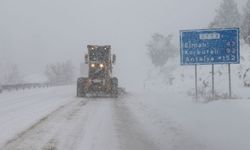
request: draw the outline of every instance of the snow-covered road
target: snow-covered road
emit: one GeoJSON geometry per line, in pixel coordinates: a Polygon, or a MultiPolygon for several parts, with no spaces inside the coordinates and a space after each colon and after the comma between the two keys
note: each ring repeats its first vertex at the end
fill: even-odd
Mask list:
{"type": "MultiPolygon", "coordinates": [[[[205,109],[203,105],[195,104],[189,100],[171,101],[171,95],[168,97],[158,94],[153,95],[148,93],[131,93],[118,99],[104,98],[79,98],[75,97],[75,86],[64,86],[44,89],[36,89],[24,91],[5,92],[0,95],[0,150],[86,150],[182,150],[194,150],[225,149],[233,145],[222,143],[221,145],[215,142],[222,139],[215,139],[208,132],[216,132],[227,133],[227,129],[211,129],[206,132],[200,129],[209,129],[212,125],[202,126],[198,124],[203,124],[209,121],[210,116],[202,117],[201,109],[211,110],[214,106],[205,109]],[[199,111],[201,113],[198,119],[195,113],[199,111]]],[[[245,144],[244,147],[249,147],[246,142],[242,141],[237,144],[245,144]]],[[[176,100],[182,98],[175,95],[176,100]]],[[[225,135],[230,135],[230,132],[225,135]]]]}
{"type": "MultiPolygon", "coordinates": [[[[104,98],[75,98],[74,86],[66,86],[64,87],[57,87],[45,89],[36,89],[25,91],[6,92],[0,95],[0,145],[2,150],[76,150],[81,149],[92,150],[151,150],[164,149],[168,148],[173,149],[178,149],[177,144],[173,141],[179,129],[177,128],[169,128],[170,132],[162,134],[161,132],[167,132],[157,127],[154,122],[148,116],[144,109],[140,109],[143,105],[139,104],[136,106],[129,104],[132,96],[131,95],[116,99],[104,98]],[[165,140],[160,141],[162,138],[165,140]]],[[[197,143],[193,143],[192,149],[197,145],[197,143]]]]}
{"type": "Polygon", "coordinates": [[[116,144],[111,142],[115,140],[114,135],[112,135],[112,119],[109,119],[110,114],[109,110],[110,104],[105,102],[97,101],[91,101],[87,99],[82,99],[72,98],[69,103],[61,106],[46,116],[24,131],[16,137],[7,142],[3,148],[7,150],[20,149],[24,150],[35,149],[42,149],[46,150],[57,149],[63,150],[76,149],[115,149],[116,144]],[[104,132],[106,136],[102,136],[103,132],[104,132]],[[109,143],[109,145],[105,145],[105,143],[109,143]]]}

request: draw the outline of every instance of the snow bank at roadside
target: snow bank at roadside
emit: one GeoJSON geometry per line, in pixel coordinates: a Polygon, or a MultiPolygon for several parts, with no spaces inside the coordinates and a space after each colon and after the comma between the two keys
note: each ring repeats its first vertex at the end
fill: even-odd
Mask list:
{"type": "Polygon", "coordinates": [[[13,137],[18,136],[17,133],[20,133],[28,128],[61,106],[72,100],[72,93],[74,92],[72,86],[64,86],[60,87],[47,88],[39,89],[35,89],[23,91],[19,91],[5,92],[0,95],[0,148],[6,142],[10,139],[15,138],[13,137]]]}
{"type": "MultiPolygon", "coordinates": [[[[145,83],[145,91],[141,93],[138,97],[144,97],[134,99],[139,103],[143,103],[148,109],[149,113],[155,114],[160,122],[164,122],[164,118],[169,118],[178,124],[195,139],[199,139],[201,142],[206,144],[210,149],[217,150],[249,149],[250,145],[248,141],[250,138],[250,132],[249,128],[250,124],[249,116],[250,112],[250,87],[244,87],[244,80],[248,81],[250,77],[250,73],[246,73],[246,71],[250,66],[250,47],[242,42],[241,47],[241,64],[231,64],[232,86],[232,92],[235,99],[228,100],[230,99],[219,98],[218,101],[213,101],[209,103],[203,103],[197,102],[188,94],[192,91],[193,95],[195,91],[194,66],[180,66],[179,62],[179,58],[174,58],[161,70],[152,69],[148,78],[145,83]],[[247,76],[244,78],[244,73],[247,76]]],[[[228,65],[215,65],[215,90],[220,94],[228,95],[228,65]]],[[[206,92],[211,95],[211,66],[201,65],[203,66],[198,66],[198,87],[200,91],[207,83],[206,92]]]]}
{"type": "Polygon", "coordinates": [[[218,150],[225,150],[246,149],[250,149],[250,143],[248,142],[250,138],[250,132],[249,128],[250,124],[249,116],[250,112],[250,100],[223,100],[210,103],[196,103],[189,97],[185,96],[185,93],[176,93],[170,90],[166,90],[165,92],[154,92],[150,91],[134,94],[129,98],[127,103],[134,113],[144,126],[142,127],[151,131],[152,135],[158,142],[159,145],[164,146],[170,149],[174,147],[178,149],[193,150],[211,150],[209,149],[218,150]]]}

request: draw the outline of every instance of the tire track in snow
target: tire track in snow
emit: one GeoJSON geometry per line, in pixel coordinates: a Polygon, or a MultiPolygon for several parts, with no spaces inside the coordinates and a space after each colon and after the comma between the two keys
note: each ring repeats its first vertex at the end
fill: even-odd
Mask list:
{"type": "Polygon", "coordinates": [[[54,111],[49,114],[41,119],[37,122],[24,131],[20,133],[14,138],[10,140],[3,146],[2,150],[6,149],[6,147],[10,147],[9,146],[14,144],[14,145],[18,146],[16,145],[22,144],[20,143],[24,140],[25,136],[28,136],[26,135],[30,133],[28,132],[30,132],[38,126],[44,122],[52,115],[59,111],[65,107],[65,105],[64,105],[62,106],[61,106],[54,111]]]}
{"type": "Polygon", "coordinates": [[[124,100],[119,100],[114,102],[114,106],[115,124],[120,144],[120,148],[123,150],[159,150],[159,149],[154,141],[150,136],[150,134],[146,132],[143,128],[143,125],[139,123],[136,119],[134,115],[125,104],[124,100]]]}
{"type": "Polygon", "coordinates": [[[91,107],[95,107],[95,110],[91,112],[91,116],[88,117],[88,121],[86,123],[84,127],[85,129],[84,134],[81,139],[81,142],[77,150],[107,150],[120,150],[119,145],[116,134],[116,131],[114,125],[113,110],[112,112],[113,103],[114,99],[106,98],[93,98],[95,99],[91,99],[90,103],[91,107]]]}
{"type": "Polygon", "coordinates": [[[112,106],[113,99],[98,99],[100,98],[82,99],[77,98],[71,101],[68,105],[62,106],[49,115],[45,117],[25,131],[21,133],[15,138],[11,140],[2,147],[2,150],[80,150],[84,149],[93,150],[98,150],[102,149],[106,150],[119,150],[118,145],[117,138],[115,135],[115,130],[113,125],[112,110],[112,106]]]}
{"type": "Polygon", "coordinates": [[[54,150],[58,149],[56,147],[57,143],[56,138],[53,138],[54,135],[59,133],[62,132],[64,126],[63,121],[66,123],[67,121],[71,121],[76,114],[80,111],[80,107],[82,107],[87,104],[88,100],[86,99],[81,100],[79,99],[75,99],[71,101],[71,102],[61,106],[54,111],[43,118],[36,123],[34,124],[26,130],[19,134],[14,138],[10,140],[3,146],[2,150],[34,150],[39,149],[50,150],[54,150]]]}
{"type": "Polygon", "coordinates": [[[55,139],[51,139],[42,149],[43,150],[58,150],[57,147],[57,141],[55,139]]]}
{"type": "Polygon", "coordinates": [[[133,114],[136,114],[140,121],[140,122],[145,124],[145,128],[151,132],[153,137],[159,146],[162,150],[168,149],[173,150],[203,150],[214,149],[212,148],[207,146],[205,142],[200,141],[200,139],[196,139],[190,132],[186,131],[184,127],[180,124],[173,119],[175,118],[173,118],[163,111],[157,107],[154,107],[147,102],[143,100],[143,97],[139,97],[135,95],[126,103],[128,106],[133,112],[133,114]]]}

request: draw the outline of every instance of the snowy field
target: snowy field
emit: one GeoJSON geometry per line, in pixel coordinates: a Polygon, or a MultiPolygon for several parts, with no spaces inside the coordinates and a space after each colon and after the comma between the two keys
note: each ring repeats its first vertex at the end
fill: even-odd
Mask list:
{"type": "Polygon", "coordinates": [[[231,100],[222,100],[206,104],[195,102],[184,94],[168,90],[164,92],[143,91],[139,92],[131,92],[127,95],[117,99],[103,98],[75,98],[75,86],[63,86],[51,88],[20,91],[5,92],[0,95],[0,150],[7,150],[88,150],[169,150],[224,150],[249,149],[250,129],[249,131],[250,122],[249,118],[250,108],[250,101],[247,99],[231,100]]]}

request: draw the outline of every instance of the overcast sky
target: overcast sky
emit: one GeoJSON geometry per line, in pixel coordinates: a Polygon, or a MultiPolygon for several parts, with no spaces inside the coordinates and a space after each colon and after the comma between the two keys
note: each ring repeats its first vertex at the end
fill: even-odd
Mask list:
{"type": "MultiPolygon", "coordinates": [[[[72,60],[76,66],[78,72],[78,64],[83,61],[87,44],[111,44],[117,56],[117,64],[115,68],[117,76],[125,86],[131,83],[138,84],[135,81],[144,79],[149,62],[146,56],[146,49],[145,45],[153,33],[158,32],[166,35],[169,34],[174,34],[174,42],[178,45],[178,33],[180,29],[187,29],[206,28],[213,18],[215,14],[215,10],[219,7],[221,0],[126,0],[0,0],[0,63],[10,62],[17,63],[24,74],[43,74],[45,64],[68,60],[72,60]]],[[[240,9],[243,7],[246,0],[237,0],[240,9]]]]}

